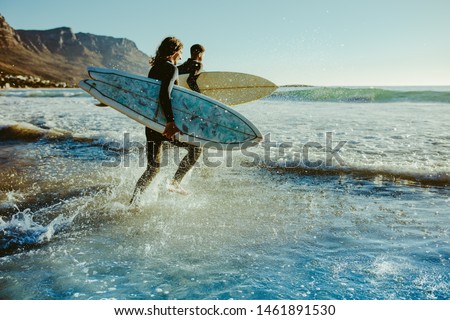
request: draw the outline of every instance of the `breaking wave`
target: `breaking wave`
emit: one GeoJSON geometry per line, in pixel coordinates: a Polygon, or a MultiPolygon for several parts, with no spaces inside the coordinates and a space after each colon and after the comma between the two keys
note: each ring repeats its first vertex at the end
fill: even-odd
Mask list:
{"type": "Polygon", "coordinates": [[[284,91],[280,90],[271,95],[269,99],[314,102],[334,102],[357,103],[377,103],[400,102],[433,103],[450,103],[450,92],[440,91],[399,91],[376,88],[354,88],[332,87],[313,87],[304,89],[284,91]]]}
{"type": "Polygon", "coordinates": [[[31,142],[36,141],[41,139],[56,140],[62,140],[69,139],[81,142],[92,142],[94,139],[87,137],[78,136],[67,130],[62,129],[58,128],[43,128],[30,123],[24,122],[11,122],[7,123],[0,123],[0,142],[8,141],[27,142],[31,142]]]}
{"type": "Polygon", "coordinates": [[[376,167],[370,167],[362,168],[349,166],[341,167],[310,167],[296,164],[262,163],[258,166],[273,171],[279,174],[294,174],[304,176],[348,176],[357,180],[361,180],[376,181],[374,180],[387,181],[408,185],[419,185],[425,187],[443,187],[445,188],[450,186],[450,176],[448,172],[421,172],[407,171],[399,169],[390,169],[392,170],[376,167]]]}

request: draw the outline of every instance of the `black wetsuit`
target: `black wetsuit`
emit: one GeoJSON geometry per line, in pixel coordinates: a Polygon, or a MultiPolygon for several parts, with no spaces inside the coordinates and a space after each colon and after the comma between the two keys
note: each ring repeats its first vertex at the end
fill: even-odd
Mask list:
{"type": "MultiPolygon", "coordinates": [[[[165,137],[160,133],[151,129],[146,126],[145,131],[147,142],[147,166],[146,170],[140,178],[137,183],[133,198],[138,192],[143,190],[152,180],[159,171],[160,167],[161,146],[165,140],[177,146],[186,148],[189,152],[180,163],[179,167],[173,179],[179,183],[185,175],[194,165],[201,153],[201,149],[185,143],[175,140],[173,141],[165,137]]],[[[166,118],[167,122],[174,121],[171,99],[171,93],[173,86],[176,82],[178,77],[178,72],[177,67],[168,61],[164,61],[155,64],[149,71],[148,77],[156,79],[161,81],[161,87],[159,96],[159,100],[166,118]]]]}
{"type": "Polygon", "coordinates": [[[187,82],[189,86],[192,90],[200,93],[200,90],[198,86],[196,81],[202,69],[202,63],[192,59],[193,58],[189,58],[187,61],[179,66],[178,67],[179,74],[189,74],[187,81],[187,82]]]}
{"type": "Polygon", "coordinates": [[[159,95],[159,100],[163,110],[167,122],[173,122],[174,120],[172,108],[171,97],[170,95],[174,84],[176,84],[178,77],[178,71],[177,67],[168,61],[162,61],[164,62],[156,63],[150,70],[148,76],[150,78],[156,79],[161,81],[161,87],[159,95]]]}

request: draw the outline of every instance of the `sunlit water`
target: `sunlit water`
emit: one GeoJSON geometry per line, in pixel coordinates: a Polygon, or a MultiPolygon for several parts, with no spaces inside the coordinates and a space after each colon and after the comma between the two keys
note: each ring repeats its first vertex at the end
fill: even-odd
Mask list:
{"type": "Polygon", "coordinates": [[[204,152],[202,162],[183,180],[183,186],[193,193],[187,197],[167,191],[167,184],[176,169],[177,149],[166,149],[167,164],[141,198],[138,208],[128,205],[134,185],[144,169],[145,161],[139,158],[139,148],[144,142],[143,127],[112,109],[95,107],[95,100],[77,90],[13,90],[0,92],[0,299],[397,299],[450,299],[449,189],[450,105],[444,93],[424,97],[420,94],[402,99],[390,90],[370,100],[374,92],[357,92],[348,90],[343,93],[318,92],[284,91],[275,96],[236,107],[264,133],[266,142],[244,154],[238,151],[229,154],[214,150],[204,152]],[[335,154],[330,165],[326,165],[326,147],[336,148],[341,141],[343,145],[335,154]]]}

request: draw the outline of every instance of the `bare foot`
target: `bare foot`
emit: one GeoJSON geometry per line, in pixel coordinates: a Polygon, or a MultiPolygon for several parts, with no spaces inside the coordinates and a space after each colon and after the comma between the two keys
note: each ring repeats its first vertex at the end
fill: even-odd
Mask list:
{"type": "Polygon", "coordinates": [[[167,186],[168,191],[177,193],[183,195],[189,195],[192,193],[188,191],[181,187],[179,183],[175,182],[172,183],[167,186]]]}

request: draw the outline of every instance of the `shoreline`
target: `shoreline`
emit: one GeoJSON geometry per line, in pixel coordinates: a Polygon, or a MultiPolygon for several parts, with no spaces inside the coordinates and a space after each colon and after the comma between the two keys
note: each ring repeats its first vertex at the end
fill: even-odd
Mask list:
{"type": "Polygon", "coordinates": [[[16,75],[6,74],[0,73],[0,90],[3,89],[53,89],[62,88],[60,89],[74,88],[78,88],[73,84],[69,84],[63,81],[58,81],[43,79],[37,76],[28,75],[16,75]]]}

